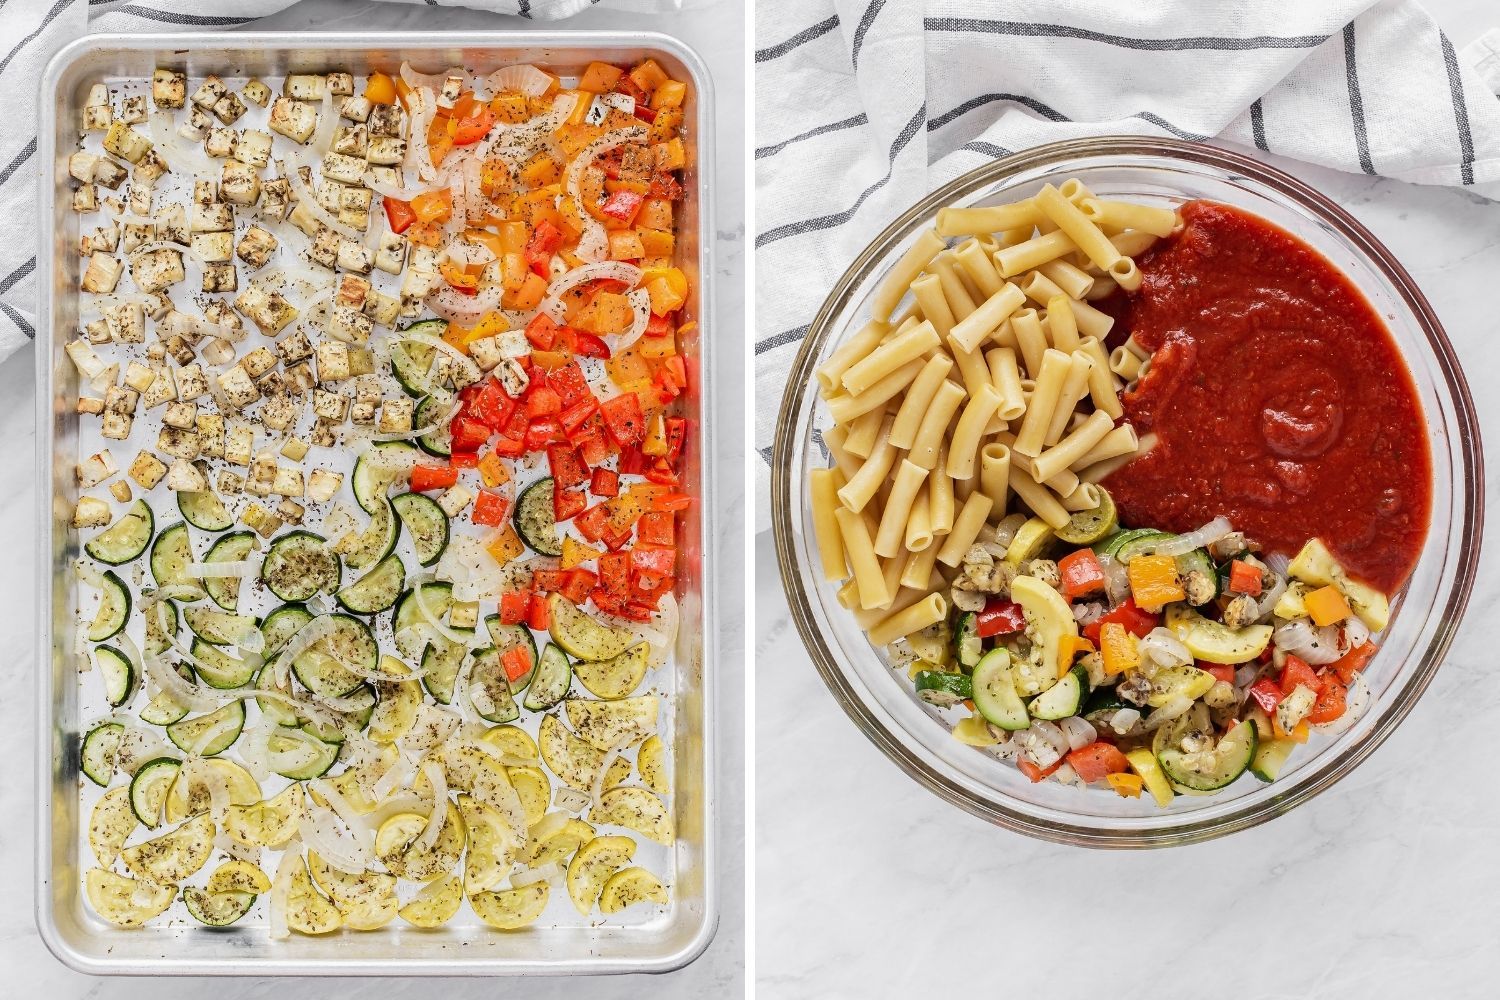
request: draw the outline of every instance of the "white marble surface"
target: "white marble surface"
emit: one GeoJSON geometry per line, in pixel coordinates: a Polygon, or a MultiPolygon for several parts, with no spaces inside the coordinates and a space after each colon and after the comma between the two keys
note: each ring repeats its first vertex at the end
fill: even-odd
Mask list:
{"type": "MultiPolygon", "coordinates": [[[[1500,604],[1500,557],[1490,545],[1462,631],[1436,681],[1398,732],[1352,776],[1310,803],[1262,827],[1205,845],[1147,853],[1097,852],[1047,845],[1001,830],[946,805],[902,774],[846,720],[812,668],[786,614],[769,534],[756,538],[756,830],[756,974],[762,999],[984,995],[1171,999],[1220,995],[1256,1000],[1493,996],[1500,971],[1500,869],[1493,854],[1500,809],[1483,745],[1500,705],[1489,626],[1500,604]]],[[[1468,194],[1310,169],[1278,161],[1346,206],[1403,260],[1436,306],[1475,388],[1500,375],[1490,289],[1500,273],[1500,205],[1468,194]]],[[[1459,47],[1500,18],[1492,3],[1432,1],[1431,6],[1459,47]]],[[[1500,434],[1500,398],[1479,390],[1475,398],[1491,445],[1500,434]]]]}
{"type": "MultiPolygon", "coordinates": [[[[713,71],[719,112],[715,242],[718,322],[708,327],[718,353],[716,373],[720,421],[715,434],[720,463],[718,522],[722,527],[717,550],[721,608],[718,669],[720,766],[718,799],[720,926],[705,955],[681,972],[654,977],[596,977],[583,980],[533,980],[523,985],[471,980],[168,980],[91,978],[70,971],[49,954],[37,934],[33,916],[33,747],[34,624],[38,616],[28,541],[0,579],[0,692],[0,758],[9,763],[0,798],[0,854],[0,996],[12,998],[172,1000],[212,995],[223,1000],[269,997],[333,1000],[375,995],[388,1000],[442,995],[460,1000],[523,990],[527,997],[632,998],[649,994],[663,1000],[741,995],[744,958],[744,747],[743,534],[745,516],[742,455],[744,258],[743,159],[744,54],[741,5],[731,0],[668,18],[647,18],[595,8],[567,22],[534,23],[471,10],[334,0],[308,0],[261,23],[264,27],[284,29],[408,29],[649,28],[672,33],[697,49],[713,71]]],[[[34,443],[32,351],[23,350],[0,366],[0,475],[0,513],[24,532],[35,522],[37,500],[31,476],[34,443]]],[[[155,4],[189,11],[191,4],[155,4]]]]}

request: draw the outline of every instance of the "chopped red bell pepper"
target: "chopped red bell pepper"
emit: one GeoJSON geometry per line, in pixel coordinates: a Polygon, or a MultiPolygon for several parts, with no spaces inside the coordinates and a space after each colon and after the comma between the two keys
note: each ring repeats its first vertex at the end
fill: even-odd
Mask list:
{"type": "Polygon", "coordinates": [[[1263,582],[1261,570],[1247,562],[1240,560],[1234,560],[1230,566],[1229,589],[1234,592],[1254,597],[1260,596],[1263,582]]]}
{"type": "Polygon", "coordinates": [[[664,366],[653,372],[652,383],[655,388],[658,399],[663,403],[676,398],[682,392],[664,366]]]}
{"type": "Polygon", "coordinates": [[[1119,623],[1129,632],[1139,638],[1143,637],[1160,623],[1160,616],[1138,608],[1132,598],[1126,598],[1120,605],[1084,629],[1084,635],[1098,647],[1102,626],[1107,623],[1119,623]]]}
{"type": "Polygon", "coordinates": [[[566,579],[559,591],[563,596],[576,605],[583,605],[597,584],[597,575],[590,571],[579,567],[566,572],[566,579]]]}
{"type": "Polygon", "coordinates": [[[486,136],[493,124],[493,115],[488,105],[477,101],[477,108],[470,114],[460,118],[453,136],[453,143],[458,146],[471,145],[478,142],[486,136]]]}
{"type": "Polygon", "coordinates": [[[1324,679],[1324,685],[1306,719],[1311,724],[1324,724],[1332,722],[1343,716],[1347,707],[1346,699],[1347,691],[1346,686],[1332,677],[1324,679]]]}
{"type": "Polygon", "coordinates": [[[559,523],[567,521],[584,512],[587,507],[587,500],[584,491],[580,489],[565,489],[559,488],[554,490],[554,518],[559,523]]]}
{"type": "Polygon", "coordinates": [[[585,539],[591,542],[600,541],[608,527],[609,515],[603,504],[598,504],[574,516],[573,525],[585,539]]]}
{"type": "Polygon", "coordinates": [[[692,505],[692,497],[687,494],[672,492],[674,493],[654,494],[646,500],[644,505],[648,511],[671,512],[685,510],[692,505]]]}
{"type": "Polygon", "coordinates": [[[537,631],[547,631],[551,622],[546,594],[534,593],[530,595],[527,616],[527,623],[530,628],[537,631]]]}
{"type": "Polygon", "coordinates": [[[1062,757],[1045,769],[1040,768],[1029,760],[1023,757],[1018,759],[1017,768],[1033,783],[1038,783],[1058,770],[1066,760],[1062,757]]]}
{"type": "Polygon", "coordinates": [[[586,426],[568,439],[576,447],[586,464],[593,466],[598,466],[609,458],[616,450],[603,432],[586,426]]]}
{"type": "Polygon", "coordinates": [[[491,427],[486,422],[471,416],[457,416],[450,423],[451,447],[453,451],[468,452],[477,452],[487,443],[492,433],[491,427]]]}
{"type": "Polygon", "coordinates": [[[397,234],[403,233],[416,221],[417,217],[409,202],[388,196],[383,198],[383,204],[391,231],[397,234]]]}
{"type": "Polygon", "coordinates": [[[509,625],[516,625],[526,621],[529,607],[529,594],[524,591],[502,593],[499,605],[499,613],[502,624],[509,625]]]}
{"type": "Polygon", "coordinates": [[[550,222],[544,220],[536,226],[524,249],[525,256],[530,269],[542,277],[548,277],[552,257],[562,244],[562,232],[550,222]]]}
{"type": "Polygon", "coordinates": [[[657,112],[642,101],[637,101],[634,107],[633,115],[644,122],[650,123],[654,123],[657,116],[657,112]]]}
{"type": "Polygon", "coordinates": [[[661,577],[672,573],[676,563],[676,550],[672,547],[659,547],[643,545],[638,545],[629,552],[631,579],[646,575],[661,577]]]}
{"type": "Polygon", "coordinates": [[[501,429],[507,421],[516,404],[495,380],[486,380],[474,395],[464,406],[463,412],[472,416],[495,430],[501,429]]]}
{"type": "Polygon", "coordinates": [[[603,359],[608,359],[612,357],[610,349],[604,340],[596,334],[587,331],[572,329],[573,337],[573,353],[579,356],[603,359]]]}
{"type": "Polygon", "coordinates": [[[495,453],[503,457],[517,458],[525,454],[527,449],[524,439],[516,439],[502,436],[496,442],[493,449],[495,453]]]}
{"type": "Polygon", "coordinates": [[[410,480],[410,489],[415,492],[425,492],[441,489],[446,489],[456,484],[458,473],[454,467],[438,467],[422,465],[415,465],[412,470],[410,480]]]}
{"type": "Polygon", "coordinates": [[[532,665],[531,651],[526,645],[517,645],[506,650],[501,657],[501,662],[508,681],[513,683],[531,671],[532,665]]]}
{"type": "Polygon", "coordinates": [[[548,593],[561,590],[566,580],[566,571],[555,569],[536,569],[532,575],[532,586],[534,591],[548,593]]]}
{"type": "Polygon", "coordinates": [[[1103,780],[1107,774],[1122,773],[1128,769],[1128,762],[1124,754],[1115,747],[1106,743],[1096,742],[1066,754],[1066,760],[1085,783],[1103,780]]]}
{"type": "Polygon", "coordinates": [[[637,531],[638,542],[649,545],[675,546],[675,515],[670,512],[651,512],[643,515],[638,522],[637,531]]]}
{"type": "Polygon", "coordinates": [[[666,457],[670,460],[675,460],[680,456],[685,440],[687,422],[685,418],[677,417],[668,417],[665,422],[668,449],[666,457]]]}
{"type": "Polygon", "coordinates": [[[656,485],[673,486],[680,485],[680,479],[669,461],[664,458],[657,458],[644,473],[647,481],[656,485]]]}
{"type": "Polygon", "coordinates": [[[1026,625],[1023,611],[1018,603],[1000,598],[989,598],[985,606],[976,617],[976,625],[977,635],[981,638],[1024,631],[1026,625]]]}
{"type": "Polygon", "coordinates": [[[525,336],[528,341],[535,349],[545,351],[551,350],[556,340],[559,326],[548,314],[539,313],[530,320],[525,329],[525,336]]]}
{"type": "Polygon", "coordinates": [[[619,470],[621,474],[630,475],[642,475],[648,466],[646,455],[637,447],[635,448],[622,448],[619,470]]]}
{"type": "Polygon", "coordinates": [[[632,539],[632,530],[628,528],[613,534],[607,533],[602,540],[608,550],[612,552],[619,552],[629,545],[632,539]]]}
{"type": "Polygon", "coordinates": [[[667,374],[671,382],[677,389],[685,391],[688,387],[688,378],[685,358],[680,355],[671,355],[663,361],[663,369],[667,374]]]}
{"type": "Polygon", "coordinates": [[[599,209],[602,214],[625,223],[631,222],[639,211],[645,199],[644,195],[633,191],[621,190],[613,192],[599,209]]]}
{"type": "Polygon", "coordinates": [[[526,408],[528,418],[534,420],[539,417],[551,417],[559,415],[562,409],[562,401],[559,394],[544,382],[534,382],[526,397],[526,408]]]}
{"type": "Polygon", "coordinates": [[[478,453],[474,451],[460,451],[454,450],[449,457],[450,465],[455,469],[470,469],[477,468],[478,460],[478,453]]]}
{"type": "Polygon", "coordinates": [[[600,577],[599,586],[605,591],[622,599],[629,591],[629,554],[611,552],[600,556],[597,561],[600,577]]]}
{"type": "Polygon", "coordinates": [[[673,332],[674,328],[667,317],[652,314],[648,322],[644,335],[648,337],[658,338],[668,336],[673,332]]]}
{"type": "Polygon", "coordinates": [[[530,424],[524,405],[520,405],[518,400],[518,405],[513,408],[509,417],[499,431],[502,437],[513,439],[523,439],[530,424]]]}
{"type": "Polygon", "coordinates": [[[1373,642],[1367,641],[1361,645],[1352,649],[1341,658],[1330,665],[1330,669],[1337,675],[1341,683],[1347,685],[1352,682],[1353,676],[1366,668],[1378,648],[1373,642]]]}
{"type": "Polygon", "coordinates": [[[1294,655],[1288,654],[1279,679],[1279,685],[1283,696],[1289,696],[1298,685],[1305,686],[1315,692],[1321,691],[1323,682],[1314,669],[1302,659],[1294,655]]]}
{"type": "Polygon", "coordinates": [[[546,452],[551,474],[558,487],[570,488],[582,485],[590,481],[589,470],[581,461],[573,448],[566,444],[552,444],[547,447],[546,452]]]}
{"type": "Polygon", "coordinates": [[[1248,694],[1259,706],[1262,710],[1269,714],[1274,713],[1284,696],[1276,682],[1269,678],[1261,678],[1253,683],[1248,690],[1248,694]]]}
{"type": "Polygon", "coordinates": [[[1092,550],[1085,548],[1076,551],[1061,559],[1058,563],[1062,594],[1071,602],[1084,595],[1105,589],[1106,579],[1102,567],[1092,550]]]}
{"type": "Polygon", "coordinates": [[[565,406],[571,406],[593,398],[591,389],[581,369],[576,362],[570,360],[568,363],[550,372],[548,376],[548,383],[560,396],[565,406]]]}
{"type": "Polygon", "coordinates": [[[1236,669],[1231,665],[1210,663],[1203,661],[1196,661],[1197,668],[1211,674],[1219,681],[1232,684],[1234,680],[1236,669]]]}
{"type": "Polygon", "coordinates": [[[666,198],[670,200],[680,200],[684,194],[684,190],[681,184],[672,173],[664,172],[657,172],[654,176],[650,186],[650,196],[657,198],[666,198]]]}
{"type": "Polygon", "coordinates": [[[562,411],[559,417],[564,432],[571,441],[590,416],[598,412],[598,403],[591,396],[570,405],[562,411]]]}
{"type": "Polygon", "coordinates": [[[619,475],[612,470],[601,467],[595,467],[592,472],[590,480],[589,492],[595,496],[612,498],[619,494],[619,475]]]}
{"type": "Polygon", "coordinates": [[[542,417],[531,420],[525,434],[525,443],[527,451],[540,451],[557,436],[558,424],[556,420],[550,417],[542,417]]]}
{"type": "Polygon", "coordinates": [[[470,518],[474,524],[497,527],[503,525],[510,514],[511,502],[509,498],[497,492],[489,490],[481,490],[476,497],[470,518]]]}
{"type": "Polygon", "coordinates": [[[637,394],[630,392],[626,392],[601,403],[601,415],[611,436],[621,448],[639,443],[642,439],[644,431],[644,418],[637,394]]]}

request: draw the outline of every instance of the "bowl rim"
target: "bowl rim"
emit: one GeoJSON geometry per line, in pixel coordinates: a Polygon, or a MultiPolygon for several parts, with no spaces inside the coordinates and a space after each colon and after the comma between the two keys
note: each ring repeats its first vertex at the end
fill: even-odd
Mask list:
{"type": "Polygon", "coordinates": [[[1306,802],[1332,786],[1377,750],[1411,711],[1440,668],[1458,630],[1477,575],[1484,514],[1483,452],[1476,410],[1454,347],[1427,299],[1407,270],[1371,231],[1330,198],[1281,169],[1232,150],[1178,139],[1118,135],[1059,141],[1038,146],[991,161],[940,186],[897,216],[854,258],[820,305],[789,371],[780,407],[771,460],[772,525],[779,572],[794,623],[819,675],[847,716],[901,770],[935,795],[992,824],[1050,842],[1108,849],[1158,848],[1203,842],[1259,825],[1306,802]],[[822,635],[799,579],[792,518],[798,507],[792,495],[791,456],[796,443],[797,411],[812,383],[814,363],[833,322],[868,275],[868,268],[912,229],[967,192],[1020,171],[1055,166],[1067,160],[1111,156],[1164,157],[1241,174],[1317,214],[1379,269],[1422,329],[1451,396],[1455,420],[1454,494],[1463,498],[1463,535],[1474,541],[1458,553],[1455,577],[1432,637],[1403,685],[1398,674],[1392,683],[1400,688],[1392,705],[1365,737],[1289,792],[1197,824],[1136,829],[1123,835],[1097,827],[1045,821],[979,798],[929,764],[884,725],[855,690],[822,635]]]}

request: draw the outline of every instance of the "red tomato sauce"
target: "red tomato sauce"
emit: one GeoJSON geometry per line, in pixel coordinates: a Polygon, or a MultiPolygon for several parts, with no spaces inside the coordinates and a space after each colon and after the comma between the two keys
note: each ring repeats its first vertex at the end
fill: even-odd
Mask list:
{"type": "Polygon", "coordinates": [[[1431,461],[1417,392],[1392,337],[1370,304],[1342,272],[1299,239],[1254,215],[1216,203],[1196,201],[1183,205],[1184,229],[1138,258],[1144,279],[1137,293],[1109,304],[1118,321],[1110,339],[1114,344],[1131,335],[1154,356],[1147,373],[1124,398],[1126,416],[1141,434],[1155,433],[1156,447],[1105,479],[1125,524],[1184,532],[1222,515],[1268,551],[1293,555],[1310,537],[1322,537],[1349,573],[1391,594],[1408,578],[1423,544],[1431,508],[1431,461]]]}

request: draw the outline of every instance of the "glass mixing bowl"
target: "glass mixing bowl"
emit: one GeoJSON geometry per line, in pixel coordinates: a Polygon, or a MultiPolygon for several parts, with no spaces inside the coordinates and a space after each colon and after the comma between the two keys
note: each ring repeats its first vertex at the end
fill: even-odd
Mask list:
{"type": "Polygon", "coordinates": [[[1439,668],[1463,613],[1476,571],[1483,513],[1482,455],[1475,409],[1452,346],[1427,301],[1404,269],[1369,231],[1332,201],[1285,173],[1237,153],[1173,140],[1118,137],[1053,143],[993,162],[954,180],[909,209],[866,247],[834,287],[816,316],[790,373],[780,411],[772,465],[773,522],[780,569],[792,615],[816,668],[842,708],[871,741],[912,777],[938,795],[993,823],[1043,839],[1093,847],[1138,848],[1199,842],[1252,826],[1296,807],[1348,774],[1384,741],[1407,714],[1439,668]],[[1337,737],[1317,733],[1293,754],[1278,780],[1266,785],[1248,774],[1212,797],[1179,796],[1164,810],[1145,795],[1138,799],[1052,782],[1031,783],[1010,763],[953,739],[937,710],[916,699],[904,671],[895,671],[869,642],[819,573],[806,480],[811,469],[829,464],[815,433],[832,425],[816,390],[814,371],[864,320],[869,297],[887,270],[944,205],[989,205],[1017,200],[1074,176],[1099,195],[1164,206],[1198,197],[1251,210],[1302,238],[1348,274],[1385,319],[1414,377],[1427,424],[1433,461],[1433,518],[1414,573],[1393,604],[1393,617],[1366,675],[1373,698],[1358,722],[1337,737]]]}

